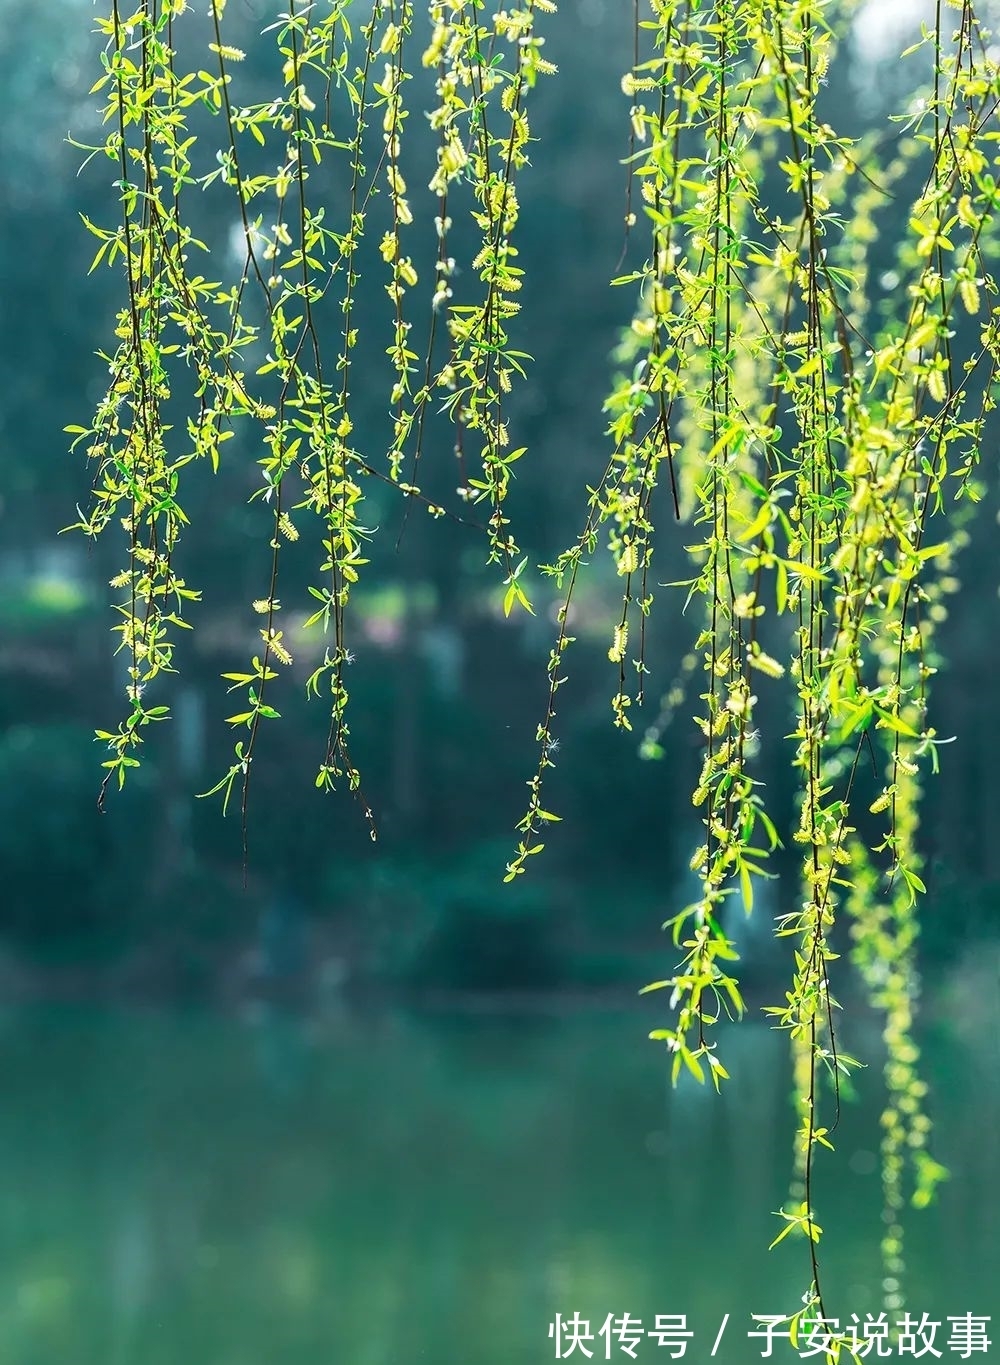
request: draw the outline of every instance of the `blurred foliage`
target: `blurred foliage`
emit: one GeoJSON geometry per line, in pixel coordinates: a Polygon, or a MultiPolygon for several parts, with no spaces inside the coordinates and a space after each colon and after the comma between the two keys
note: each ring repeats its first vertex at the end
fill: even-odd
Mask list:
{"type": "Polygon", "coordinates": [[[38,942],[68,934],[77,936],[100,929],[102,885],[108,887],[109,851],[106,826],[99,814],[93,792],[93,739],[88,729],[63,722],[44,725],[12,725],[0,735],[0,862],[4,877],[3,917],[5,930],[17,939],[38,942]]]}
{"type": "Polygon", "coordinates": [[[350,904],[368,922],[373,954],[368,969],[378,978],[420,989],[461,991],[522,989],[545,990],[565,983],[569,961],[563,934],[558,889],[550,885],[519,887],[512,895],[495,877],[496,859],[504,851],[501,841],[489,841],[466,848],[442,866],[420,859],[373,867],[366,876],[331,868],[328,877],[330,903],[350,904]]]}

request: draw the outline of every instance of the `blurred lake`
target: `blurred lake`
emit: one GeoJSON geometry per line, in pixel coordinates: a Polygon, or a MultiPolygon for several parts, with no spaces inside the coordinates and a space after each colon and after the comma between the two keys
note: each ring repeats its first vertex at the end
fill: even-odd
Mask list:
{"type": "MultiPolygon", "coordinates": [[[[547,1329],[557,1313],[591,1319],[593,1359],[607,1359],[599,1330],[607,1316],[685,1314],[693,1337],[686,1360],[707,1361],[724,1313],[731,1316],[716,1358],[737,1364],[760,1359],[763,1342],[747,1340],[750,1313],[792,1312],[809,1279],[805,1245],[790,1238],[768,1255],[787,1190],[792,1126],[785,1038],[753,1019],[721,1033],[720,1052],[733,1077],[720,1096],[688,1082],[669,1090],[666,1053],[644,1037],[665,1015],[665,1009],[503,1018],[335,1010],[308,1019],[259,1007],[239,1017],[205,1012],[39,1005],[6,1014],[0,1023],[0,1365],[489,1365],[537,1365],[556,1357],[547,1329]]],[[[997,1001],[976,996],[967,982],[932,1000],[921,1031],[937,1155],[952,1171],[931,1210],[908,1216],[908,1308],[918,1315],[993,1314],[1000,1280],[1000,1240],[996,1215],[1000,1145],[997,1001]]],[[[820,1165],[817,1207],[828,1311],[848,1319],[880,1310],[878,1130],[881,1090],[877,1020],[863,1018],[839,1042],[870,1063],[820,1165]]],[[[636,1349],[637,1361],[669,1361],[672,1349],[647,1338],[636,1349]]],[[[935,1343],[949,1360],[947,1323],[935,1343]]],[[[614,1341],[610,1358],[629,1360],[614,1341]]],[[[799,1358],[785,1343],[777,1356],[799,1358]]]]}

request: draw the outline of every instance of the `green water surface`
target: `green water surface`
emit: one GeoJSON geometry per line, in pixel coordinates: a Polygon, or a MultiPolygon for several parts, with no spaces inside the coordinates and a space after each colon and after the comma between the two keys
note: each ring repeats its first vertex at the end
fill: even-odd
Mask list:
{"type": "MultiPolygon", "coordinates": [[[[746,1336],[751,1314],[792,1312],[809,1279],[805,1244],[790,1238],[768,1254],[787,1192],[792,1122],[784,1038],[753,1020],[725,1033],[720,1050],[733,1078],[720,1097],[687,1083],[670,1092],[663,1050],[644,1039],[655,1014],[582,1010],[555,1017],[471,1017],[338,1009],[308,1018],[258,1008],[241,1014],[48,1006],[9,1014],[0,1023],[0,1365],[538,1365],[556,1357],[549,1324],[577,1313],[591,1323],[593,1360],[630,1358],[598,1334],[609,1313],[653,1327],[656,1314],[684,1315],[691,1336],[684,1360],[708,1361],[724,1315],[730,1314],[715,1359],[737,1365],[761,1358],[762,1343],[746,1336]]],[[[997,1230],[1000,1106],[996,1020],[987,1008],[954,1026],[951,997],[923,1031],[937,1155],[952,1171],[933,1208],[909,1217],[907,1305],[917,1315],[992,1314],[1000,1302],[1000,1235],[997,1230]]],[[[878,1029],[874,1019],[857,1030],[850,1049],[872,1060],[819,1168],[817,1206],[828,1313],[849,1319],[881,1308],[878,1029]]],[[[674,1348],[644,1337],[634,1359],[667,1362],[674,1348]]],[[[935,1343],[944,1360],[958,1360],[943,1326],[935,1343]]],[[[1000,1345],[972,1359],[1000,1358],[1000,1345]]],[[[776,1358],[799,1359],[786,1343],[776,1358]]]]}

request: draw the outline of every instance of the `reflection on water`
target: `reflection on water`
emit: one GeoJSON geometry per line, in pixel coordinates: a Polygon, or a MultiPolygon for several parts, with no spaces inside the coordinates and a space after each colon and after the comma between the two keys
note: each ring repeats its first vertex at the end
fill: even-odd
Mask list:
{"type": "MultiPolygon", "coordinates": [[[[606,1358],[597,1331],[607,1315],[686,1314],[695,1337],[686,1359],[707,1360],[723,1313],[733,1315],[717,1359],[739,1364],[760,1358],[760,1344],[746,1340],[748,1314],[789,1312],[808,1280],[804,1249],[790,1242],[767,1254],[786,1189],[791,1116],[783,1038],[760,1025],[740,1026],[723,1040],[732,1081],[720,1098],[691,1084],[669,1092],[662,1052],[644,1040],[647,1017],[599,1014],[544,1020],[416,1019],[397,1014],[316,1022],[274,1013],[250,1023],[202,1014],[48,1010],[8,1016],[0,1040],[5,1084],[0,1127],[0,1365],[410,1365],[532,1365],[555,1358],[547,1327],[558,1312],[592,1319],[594,1360],[606,1358]]],[[[936,1152],[953,1170],[935,1208],[911,1219],[909,1306],[936,1315],[993,1312],[1000,1255],[995,1219],[1000,1113],[995,1036],[954,1039],[936,1024],[926,1042],[938,1127],[936,1152]]],[[[879,1309],[878,1064],[874,1031],[849,1041],[874,1062],[840,1124],[837,1155],[825,1161],[819,1199],[829,1311],[847,1318],[879,1309]]],[[[672,1352],[649,1339],[636,1350],[638,1361],[669,1360],[672,1352]]]]}

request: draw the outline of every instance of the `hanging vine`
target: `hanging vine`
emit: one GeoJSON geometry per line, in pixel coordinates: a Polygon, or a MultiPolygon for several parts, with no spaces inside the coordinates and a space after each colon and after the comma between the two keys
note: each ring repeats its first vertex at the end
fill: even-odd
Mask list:
{"type": "MultiPolygon", "coordinates": [[[[651,1034],[699,1079],[727,1077],[709,1031],[722,1012],[744,1009],[720,907],[734,893],[747,911],[779,838],[753,774],[755,687],[789,676],[798,698],[791,759],[800,776],[799,824],[792,837],[804,848],[801,909],[778,920],[777,933],[795,944],[787,1002],[767,1011],[791,1039],[799,1121],[791,1199],[774,1244],[798,1232],[808,1245],[812,1281],[790,1330],[824,1320],[813,1175],[815,1161],[840,1119],[840,1078],[857,1064],[837,1043],[833,937],[841,897],[853,919],[854,957],[885,1022],[887,1107],[883,1119],[885,1305],[901,1308],[903,1174],[909,1152],[916,1205],[927,1203],[944,1171],[925,1149],[930,1126],[912,1033],[920,856],[916,840],[921,768],[936,765],[937,737],[927,718],[931,635],[962,533],[962,501],[978,497],[974,468],[995,385],[995,317],[985,324],[959,375],[952,348],[956,307],[978,317],[981,287],[996,292],[980,248],[996,202],[989,162],[979,148],[998,99],[997,69],[968,3],[953,40],[939,5],[933,42],[933,96],[915,104],[907,135],[883,164],[884,140],[858,144],[836,133],[819,113],[822,86],[835,54],[835,35],[819,3],[699,5],[653,0],[623,91],[631,99],[630,161],[649,223],[646,263],[614,282],[639,288],[641,306],[618,358],[630,368],[609,402],[613,452],[579,539],[549,570],[564,594],[537,771],[510,877],[520,875],[545,820],[541,789],[551,757],[571,602],[582,562],[596,550],[603,526],[624,590],[609,655],[618,676],[612,704],[614,724],[631,729],[630,707],[642,701],[654,541],[653,492],[666,479],[675,516],[704,526],[686,604],[701,603],[701,631],[645,744],[651,752],[701,658],[705,680],[698,719],[704,762],[693,796],[706,836],[691,858],[702,896],[666,922],[684,955],[674,974],[646,989],[669,989],[673,1023],[651,1034]],[[885,214],[899,214],[897,193],[920,165],[927,167],[900,262],[911,302],[901,327],[896,299],[881,318],[868,305],[865,252],[885,214]],[[886,782],[864,803],[889,826],[864,840],[855,825],[864,758],[882,751],[886,782]],[[946,515],[954,528],[930,545],[932,518],[946,515]],[[785,190],[761,172],[777,164],[785,190]],[[653,55],[639,55],[644,29],[653,55]]],[[[847,1334],[829,1339],[831,1353],[858,1346],[847,1334]]]]}
{"type": "MultiPolygon", "coordinates": [[[[271,27],[282,80],[277,98],[240,105],[233,70],[245,55],[223,39],[225,0],[210,5],[209,66],[181,72],[181,21],[190,17],[186,0],[146,0],[127,16],[118,2],[97,25],[108,41],[100,81],[110,133],[100,149],[117,164],[122,213],[117,228],[86,223],[101,243],[93,264],[123,264],[127,286],[108,392],[90,427],[70,429],[97,467],[94,502],[79,528],[94,537],[121,521],[129,541],[129,566],[111,585],[127,591],[120,634],[129,656],[129,711],[116,732],[98,732],[109,747],[108,777],[123,785],[149,724],[169,718],[169,707],[145,702],[145,689],[161,672],[173,670],[175,630],[187,627],[184,604],[200,596],[173,571],[172,554],[187,519],[180,500],[184,467],[205,456],[218,471],[224,443],[249,421],[264,447],[257,494],[269,507],[274,524],[264,593],[253,601],[261,640],[248,666],[222,675],[244,699],[227,724],[246,733],[235,745],[234,762],[208,795],[241,792],[244,844],[252,762],[262,723],[280,717],[272,699],[280,670],[293,660],[280,625],[279,567],[282,542],[300,538],[295,512],[313,513],[320,523],[320,580],[308,590],[319,605],[307,622],[331,640],[307,690],[328,700],[331,726],[316,785],[330,789],[341,779],[360,792],[360,773],[349,752],[347,605],[375,531],[363,521],[366,483],[376,477],[437,516],[445,514],[415,483],[426,406],[442,393],[453,420],[461,468],[467,470],[467,437],[479,443],[460,490],[466,503],[487,505],[488,558],[505,570],[506,608],[531,606],[519,579],[525,566],[504,511],[511,466],[524,449],[512,450],[502,402],[528,357],[509,343],[506,324],[517,314],[516,177],[526,163],[528,95],[539,77],[555,70],[544,58],[535,15],[555,13],[553,0],[530,0],[521,10],[497,10],[486,25],[476,3],[430,3],[432,38],[421,60],[438,68],[439,107],[430,117],[442,138],[430,187],[437,195],[439,252],[422,384],[413,388],[417,364],[404,303],[419,279],[403,240],[412,216],[402,165],[407,50],[415,13],[411,0],[376,0],[356,36],[350,0],[320,7],[295,0],[271,27]],[[353,356],[359,340],[359,260],[371,198],[384,191],[392,221],[379,246],[389,272],[392,449],[381,462],[356,448],[352,407],[353,356]],[[220,183],[236,204],[244,245],[242,271],[228,287],[194,272],[191,255],[208,248],[194,236],[185,211],[191,196],[220,183]],[[467,200],[480,243],[469,268],[482,282],[481,302],[452,303],[448,232],[460,198],[467,200]],[[341,223],[309,186],[321,166],[339,156],[349,167],[349,203],[341,223]],[[169,439],[165,411],[186,368],[195,375],[185,440],[169,439]],[[191,132],[192,111],[219,124],[215,170],[198,175],[194,160],[207,135],[191,132]],[[331,364],[321,339],[333,311],[341,314],[339,352],[331,364]],[[438,311],[446,311],[449,356],[439,368],[433,363],[438,311]],[[382,112],[382,149],[373,173],[368,125],[374,111],[382,112]],[[264,346],[267,358],[248,375],[243,358],[264,346]],[[402,479],[407,443],[414,446],[412,481],[402,479]],[[337,134],[346,110],[353,126],[347,141],[337,134]],[[266,169],[260,150],[277,153],[277,169],[266,169]]],[[[362,802],[374,838],[374,814],[362,802]]]]}
{"type": "MultiPolygon", "coordinates": [[[[537,764],[507,881],[520,877],[556,816],[544,802],[579,576],[603,543],[622,589],[609,637],[613,725],[629,732],[645,699],[657,584],[654,555],[680,522],[698,528],[685,591],[699,624],[659,719],[644,732],[649,754],[696,676],[700,772],[691,797],[703,831],[690,860],[700,894],[667,918],[681,960],[667,980],[672,1020],[651,1035],[668,1046],[674,1072],[725,1080],[713,1024],[744,1011],[725,903],[735,897],[748,914],[780,840],[756,766],[758,692],[787,687],[794,717],[787,758],[797,773],[801,900],[776,926],[789,948],[789,991],[768,1013],[791,1038],[799,1119],[794,1186],[774,1242],[801,1233],[809,1250],[809,1287],[793,1330],[824,1314],[813,1164],[839,1121],[839,1078],[856,1063],[838,1045],[835,938],[841,903],[851,919],[852,955],[885,1022],[887,1100],[882,1138],[886,1306],[900,1307],[906,1157],[918,1205],[945,1173],[927,1152],[929,1127],[914,1041],[920,786],[941,741],[927,720],[935,625],[943,616],[966,509],[978,498],[976,468],[1000,364],[1000,316],[986,246],[995,239],[999,66],[972,0],[941,0],[914,53],[930,52],[931,84],[890,135],[854,140],[827,123],[823,90],[851,6],[816,0],[636,0],[633,64],[621,82],[629,107],[626,251],[615,285],[638,299],[607,406],[610,451],[577,540],[544,570],[560,597],[537,764]],[[910,223],[886,305],[873,306],[866,251],[901,218],[910,223]]],[[[170,715],[146,690],[175,666],[175,643],[200,592],[176,572],[188,465],[256,457],[256,492],[271,521],[252,658],[222,676],[241,699],[227,723],[241,734],[214,794],[240,793],[244,836],[253,757],[291,659],[278,593],[283,545],[304,536],[318,546],[308,628],[324,633],[324,658],[307,683],[331,717],[316,786],[362,788],[349,743],[350,597],[379,541],[365,504],[373,479],[431,516],[483,521],[484,555],[503,577],[504,611],[532,610],[507,502],[513,464],[527,452],[512,429],[508,395],[528,369],[517,331],[519,179],[528,165],[530,93],[555,68],[542,53],[553,0],[497,9],[478,0],[431,0],[424,14],[409,0],[295,0],[267,31],[276,73],[272,99],[241,102],[240,51],[226,41],[226,0],[212,0],[203,44],[185,0],[143,0],[129,13],[115,0],[102,18],[105,143],[120,203],[117,224],[85,223],[124,282],[107,390],[89,426],[70,429],[95,467],[94,499],[78,525],[92,538],[123,527],[126,564],[112,581],[128,675],[125,717],[105,731],[107,782],[125,783],[149,727],[170,715]],[[358,437],[355,361],[362,326],[383,339],[390,446],[376,454],[358,437]],[[449,509],[421,491],[427,413],[440,405],[452,420],[459,500],[449,509]],[[209,189],[237,211],[241,250],[234,278],[209,281],[224,268],[195,231],[191,203],[209,189]],[[433,73],[435,160],[415,189],[407,151],[407,86],[418,65],[433,73]],[[382,196],[385,316],[358,303],[374,197],[382,196]],[[426,211],[437,229],[432,278],[422,286],[407,230],[426,211]],[[335,167],[348,189],[337,199],[321,191],[320,173],[335,167]]]]}

